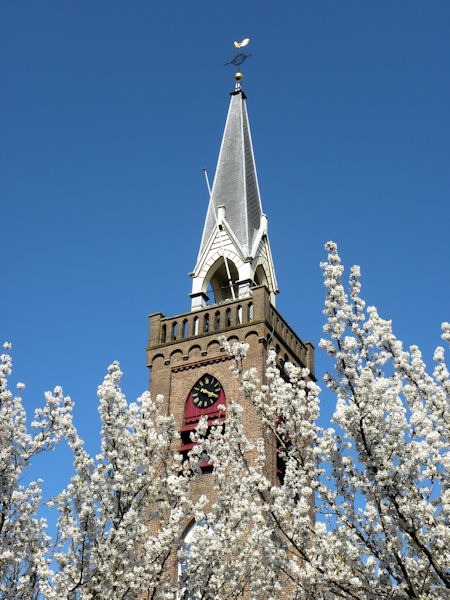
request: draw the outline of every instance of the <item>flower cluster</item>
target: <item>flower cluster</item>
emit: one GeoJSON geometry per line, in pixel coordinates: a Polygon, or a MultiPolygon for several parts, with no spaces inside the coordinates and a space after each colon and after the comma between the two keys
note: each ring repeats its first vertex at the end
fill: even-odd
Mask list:
{"type": "MultiPolygon", "coordinates": [[[[71,403],[59,392],[47,393],[45,406],[36,412],[32,425],[34,434],[27,432],[26,416],[21,397],[13,394],[9,388],[8,379],[12,371],[12,363],[11,356],[5,352],[0,357],[0,597],[6,600],[27,600],[37,598],[40,588],[44,587],[51,576],[49,551],[50,547],[50,539],[46,532],[47,526],[45,519],[39,517],[38,513],[41,503],[41,481],[31,481],[27,485],[25,475],[33,457],[45,451],[52,450],[63,436],[65,424],[71,415],[71,403]]],[[[10,351],[11,343],[4,343],[4,351],[10,351]]]]}
{"type": "MultiPolygon", "coordinates": [[[[113,363],[98,391],[102,428],[100,454],[92,457],[85,449],[72,420],[73,402],[58,388],[47,394],[45,406],[36,412],[29,434],[22,400],[7,388],[12,362],[8,353],[1,355],[0,376],[0,596],[8,600],[174,599],[183,598],[264,600],[277,597],[288,600],[344,598],[366,600],[416,598],[438,599],[450,596],[449,375],[442,345],[435,349],[433,371],[428,373],[418,346],[405,349],[393,333],[392,324],[362,300],[359,268],[351,268],[348,286],[343,283],[344,270],[335,243],[327,243],[328,258],[322,265],[326,290],[324,337],[319,346],[332,358],[335,370],[325,375],[325,383],[336,399],[332,427],[318,427],[319,390],[308,370],[286,362],[281,370],[275,351],[268,349],[266,373],[257,373],[247,358],[248,345],[221,339],[225,349],[234,358],[232,371],[239,383],[237,395],[226,399],[225,418],[213,424],[202,418],[191,435],[195,444],[186,459],[177,453],[180,442],[173,417],[162,412],[163,399],[146,393],[129,405],[120,387],[121,373],[118,363],[113,363]],[[38,517],[41,500],[40,481],[24,485],[23,474],[35,455],[53,448],[64,436],[73,454],[74,474],[67,486],[51,503],[58,513],[57,538],[51,545],[44,521],[38,517]],[[205,459],[211,467],[208,496],[195,494],[205,459]],[[246,424],[250,417],[256,425],[250,433],[246,424]],[[186,533],[188,523],[196,524],[186,533]]],[[[450,324],[444,323],[442,339],[450,342],[450,324]]]]}

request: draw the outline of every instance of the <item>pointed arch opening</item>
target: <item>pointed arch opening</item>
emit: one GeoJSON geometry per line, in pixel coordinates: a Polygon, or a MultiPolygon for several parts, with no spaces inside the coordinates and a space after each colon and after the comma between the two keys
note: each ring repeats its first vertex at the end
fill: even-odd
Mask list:
{"type": "Polygon", "coordinates": [[[238,295],[238,287],[236,282],[239,280],[239,275],[238,270],[233,262],[229,259],[225,262],[224,257],[220,257],[213,265],[208,273],[205,281],[207,287],[206,292],[209,297],[212,298],[214,303],[220,303],[233,298],[233,291],[236,299],[238,295]]]}
{"type": "Polygon", "coordinates": [[[198,595],[193,596],[188,593],[186,587],[188,583],[188,579],[189,559],[193,542],[198,534],[213,532],[207,520],[205,519],[199,521],[193,521],[186,529],[180,540],[180,546],[181,552],[179,553],[178,572],[179,580],[182,586],[182,593],[180,597],[181,600],[194,600],[198,595]]]}
{"type": "Polygon", "coordinates": [[[263,285],[267,288],[269,289],[269,285],[267,276],[265,271],[262,265],[260,263],[256,269],[254,278],[255,284],[256,286],[263,285]]]}

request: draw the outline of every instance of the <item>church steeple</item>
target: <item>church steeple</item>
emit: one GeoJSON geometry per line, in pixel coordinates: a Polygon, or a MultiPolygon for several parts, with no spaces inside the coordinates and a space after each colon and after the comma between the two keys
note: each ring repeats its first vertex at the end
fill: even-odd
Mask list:
{"type": "Polygon", "coordinates": [[[271,302],[275,305],[275,295],[278,291],[267,233],[267,219],[262,209],[255,162],[246,105],[246,97],[240,85],[241,74],[237,72],[235,89],[231,94],[231,99],[199,251],[197,262],[192,275],[192,310],[203,308],[209,302],[218,303],[227,300],[251,296],[251,287],[264,284],[270,292],[271,302]]]}
{"type": "MultiPolygon", "coordinates": [[[[206,438],[216,423],[227,423],[230,404],[242,400],[242,428],[249,440],[263,440],[265,458],[264,472],[273,486],[284,482],[285,463],[278,439],[261,419],[252,403],[246,401],[231,369],[235,359],[222,347],[221,338],[248,344],[246,356],[242,360],[242,369],[252,368],[263,385],[266,381],[267,351],[270,347],[275,351],[279,365],[290,362],[299,367],[307,367],[314,382],[314,347],[308,342],[303,342],[273,305],[277,288],[267,233],[267,220],[262,210],[244,94],[238,76],[231,99],[197,262],[192,277],[192,310],[166,317],[162,312],[151,313],[147,351],[147,364],[151,371],[150,391],[153,398],[161,397],[160,415],[173,415],[179,434],[179,445],[172,448],[185,458],[198,440],[192,436],[202,418],[207,429],[202,429],[206,438]]],[[[197,472],[202,475],[191,480],[189,491],[193,506],[203,496],[213,505],[217,494],[215,468],[206,455],[195,460],[197,472]]],[[[174,559],[165,564],[163,577],[167,572],[176,583],[183,569],[174,559]]],[[[232,62],[235,66],[246,57],[239,53],[232,62]]],[[[187,542],[189,534],[187,530],[180,533],[180,540],[187,542]]],[[[242,42],[234,42],[237,49],[250,41],[245,38],[242,42]]],[[[254,453],[245,454],[252,465],[254,453]]],[[[244,589],[241,596],[245,599],[251,591],[244,589]]],[[[178,554],[174,548],[171,557],[178,554]]]]}

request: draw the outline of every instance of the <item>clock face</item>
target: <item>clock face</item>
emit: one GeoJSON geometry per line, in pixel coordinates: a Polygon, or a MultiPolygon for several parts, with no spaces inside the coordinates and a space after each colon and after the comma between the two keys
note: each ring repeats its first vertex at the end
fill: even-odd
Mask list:
{"type": "Polygon", "coordinates": [[[205,375],[199,379],[192,389],[192,398],[194,405],[198,408],[207,408],[214,404],[219,398],[222,388],[220,382],[214,377],[210,375],[205,375]]]}

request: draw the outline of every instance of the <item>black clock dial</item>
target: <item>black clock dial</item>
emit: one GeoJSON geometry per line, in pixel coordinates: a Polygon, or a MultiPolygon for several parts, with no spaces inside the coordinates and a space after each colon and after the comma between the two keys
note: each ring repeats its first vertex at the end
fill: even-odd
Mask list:
{"type": "Polygon", "coordinates": [[[192,399],[195,406],[199,408],[208,408],[218,400],[221,390],[221,383],[214,377],[209,375],[205,375],[196,383],[192,389],[192,399]]]}

